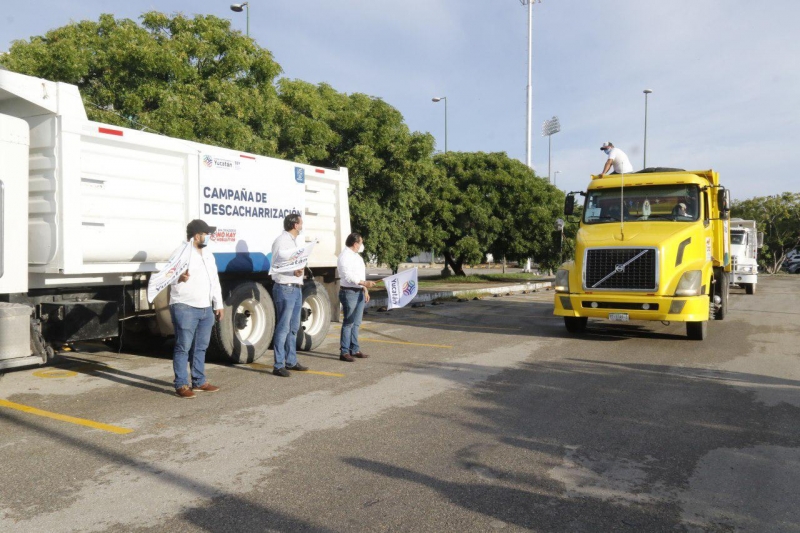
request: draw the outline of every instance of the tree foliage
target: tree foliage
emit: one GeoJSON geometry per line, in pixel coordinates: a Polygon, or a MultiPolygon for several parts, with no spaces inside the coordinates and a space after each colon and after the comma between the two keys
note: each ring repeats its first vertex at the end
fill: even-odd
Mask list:
{"type": "Polygon", "coordinates": [[[780,195],[761,197],[735,202],[732,207],[732,216],[748,220],[755,220],[759,231],[764,232],[764,246],[759,254],[759,262],[768,272],[773,273],[779,271],[785,260],[788,252],[800,245],[800,193],[786,192],[780,195]]]}
{"type": "Polygon", "coordinates": [[[467,153],[451,152],[434,157],[435,164],[445,173],[434,203],[429,209],[433,222],[444,234],[441,246],[447,265],[458,275],[463,275],[463,265],[478,263],[487,251],[499,258],[520,259],[531,256],[543,264],[557,263],[559,251],[553,237],[555,222],[561,211],[562,193],[539,178],[527,167],[503,153],[467,153]]]}

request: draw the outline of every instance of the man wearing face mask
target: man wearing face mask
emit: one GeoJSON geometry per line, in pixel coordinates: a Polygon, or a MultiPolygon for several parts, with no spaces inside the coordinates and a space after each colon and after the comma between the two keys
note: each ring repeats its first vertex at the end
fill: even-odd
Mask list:
{"type": "Polygon", "coordinates": [[[364,306],[370,300],[368,288],[375,286],[375,282],[366,280],[366,269],[364,261],[360,255],[364,250],[363,239],[359,233],[351,233],[347,238],[345,244],[346,246],[338,258],[338,267],[340,278],[339,300],[343,308],[343,320],[340,338],[340,361],[354,362],[354,358],[365,358],[369,356],[360,351],[358,340],[359,327],[362,319],[364,306]]]}
{"type": "MultiPolygon", "coordinates": [[[[273,374],[282,377],[288,377],[292,375],[288,370],[305,371],[309,368],[298,363],[296,349],[303,299],[302,291],[303,287],[303,268],[292,272],[284,273],[273,272],[271,275],[274,283],[272,295],[277,315],[273,340],[274,358],[273,374]]],[[[272,246],[272,263],[276,262],[281,257],[289,255],[304,243],[297,238],[301,234],[303,227],[303,221],[300,214],[295,213],[286,216],[284,220],[284,231],[274,242],[272,246]]]]}
{"type": "Polygon", "coordinates": [[[207,248],[210,237],[216,230],[201,219],[194,219],[187,226],[187,239],[191,241],[192,249],[188,269],[170,286],[170,312],[175,332],[175,342],[173,358],[173,366],[175,377],[174,385],[178,396],[186,399],[195,398],[195,392],[216,392],[220,389],[207,382],[204,370],[205,356],[215,318],[221,321],[224,315],[224,308],[217,268],[214,256],[207,248]],[[187,364],[191,369],[191,387],[187,368],[187,364]]]}
{"type": "Polygon", "coordinates": [[[599,176],[601,177],[609,171],[613,165],[614,170],[611,174],[628,173],[633,172],[633,168],[626,154],[621,150],[617,148],[610,142],[605,142],[600,148],[608,157],[603,170],[599,176]]]}

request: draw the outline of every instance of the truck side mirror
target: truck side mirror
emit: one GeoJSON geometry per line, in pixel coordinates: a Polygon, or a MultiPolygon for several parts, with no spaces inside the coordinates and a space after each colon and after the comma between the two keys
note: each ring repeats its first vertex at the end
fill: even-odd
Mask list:
{"type": "Polygon", "coordinates": [[[730,210],[730,191],[727,189],[720,189],[718,192],[718,204],[721,215],[720,218],[724,219],[728,219],[728,214],[730,210]]]}
{"type": "Polygon", "coordinates": [[[568,216],[574,214],[574,206],[575,200],[574,195],[568,194],[565,198],[564,214],[568,216]]]}
{"type": "Polygon", "coordinates": [[[757,235],[757,248],[762,248],[764,244],[764,233],[762,232],[758,232],[757,235]]]}

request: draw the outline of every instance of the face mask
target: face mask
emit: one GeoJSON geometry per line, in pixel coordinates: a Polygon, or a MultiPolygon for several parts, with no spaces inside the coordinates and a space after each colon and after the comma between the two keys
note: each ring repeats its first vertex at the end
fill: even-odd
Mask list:
{"type": "Polygon", "coordinates": [[[607,149],[602,150],[607,154],[607,155],[611,153],[610,152],[611,150],[607,148],[607,149]]]}
{"type": "Polygon", "coordinates": [[[199,245],[201,248],[208,246],[210,239],[210,235],[207,234],[199,245]]]}
{"type": "Polygon", "coordinates": [[[363,243],[360,243],[358,248],[357,253],[363,253],[365,248],[364,247],[363,243]]]}

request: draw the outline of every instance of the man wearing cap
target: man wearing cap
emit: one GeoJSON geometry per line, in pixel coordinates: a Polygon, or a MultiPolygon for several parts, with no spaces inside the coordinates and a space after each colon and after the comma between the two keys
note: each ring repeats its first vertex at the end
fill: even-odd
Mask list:
{"type": "Polygon", "coordinates": [[[194,219],[187,226],[187,240],[191,241],[192,249],[188,268],[170,287],[170,313],[175,332],[175,342],[173,358],[173,366],[175,377],[174,385],[178,396],[186,399],[195,398],[195,392],[217,392],[219,388],[210,384],[206,379],[204,369],[205,357],[215,319],[222,320],[224,313],[224,308],[217,268],[214,256],[207,248],[210,237],[216,230],[201,219],[194,219]],[[187,363],[191,370],[191,384],[187,370],[187,363]]]}
{"type": "MultiPolygon", "coordinates": [[[[288,370],[303,371],[309,370],[297,361],[297,336],[300,326],[300,322],[303,299],[302,291],[303,287],[303,268],[288,273],[270,272],[274,283],[272,295],[277,315],[273,339],[274,361],[273,375],[288,378],[291,374],[288,370]]],[[[272,246],[272,264],[276,263],[281,258],[289,255],[301,245],[297,240],[303,229],[303,221],[300,214],[294,213],[286,216],[284,220],[284,231],[274,242],[272,246]]]]}
{"type": "Polygon", "coordinates": [[[607,173],[611,169],[612,165],[614,170],[611,174],[628,173],[633,172],[633,168],[626,154],[621,150],[617,148],[610,142],[605,142],[600,148],[608,157],[603,170],[599,176],[601,177],[607,173]]]}

